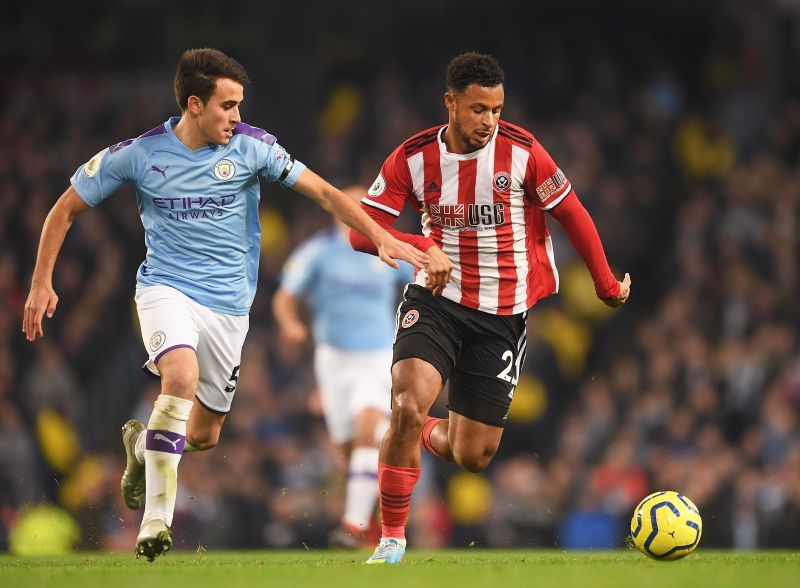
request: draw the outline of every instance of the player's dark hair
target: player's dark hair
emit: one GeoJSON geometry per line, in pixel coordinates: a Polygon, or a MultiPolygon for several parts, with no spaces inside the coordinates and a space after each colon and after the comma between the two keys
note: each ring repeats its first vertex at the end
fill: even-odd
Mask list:
{"type": "Polygon", "coordinates": [[[175,95],[177,103],[182,111],[187,108],[188,98],[194,95],[201,99],[203,103],[207,102],[215,90],[216,80],[220,78],[229,78],[243,85],[250,80],[243,66],[236,60],[215,49],[205,48],[186,50],[179,59],[174,84],[175,95]]]}
{"type": "Polygon", "coordinates": [[[448,66],[446,76],[446,83],[448,91],[459,93],[464,91],[471,84],[477,84],[483,87],[494,87],[504,82],[504,73],[496,59],[490,55],[473,52],[467,52],[455,57],[448,66]]]}

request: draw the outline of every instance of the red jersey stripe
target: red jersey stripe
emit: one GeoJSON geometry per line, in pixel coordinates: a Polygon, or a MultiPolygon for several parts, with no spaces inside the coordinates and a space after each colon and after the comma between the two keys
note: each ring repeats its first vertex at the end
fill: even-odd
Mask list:
{"type": "Polygon", "coordinates": [[[514,238],[511,214],[511,194],[512,182],[511,177],[512,143],[505,141],[496,141],[494,156],[494,168],[495,172],[492,179],[492,185],[494,196],[494,201],[502,206],[504,222],[496,227],[497,251],[497,263],[499,271],[498,302],[498,308],[514,308],[518,278],[514,250],[514,238]]]}
{"type": "MultiPolygon", "coordinates": [[[[475,309],[479,308],[479,294],[481,282],[480,267],[478,256],[478,238],[476,230],[469,230],[473,227],[461,227],[459,238],[459,246],[461,266],[461,289],[462,295],[461,304],[475,309]]],[[[475,203],[477,159],[459,161],[458,182],[458,203],[463,206],[463,215],[475,203]]]]}

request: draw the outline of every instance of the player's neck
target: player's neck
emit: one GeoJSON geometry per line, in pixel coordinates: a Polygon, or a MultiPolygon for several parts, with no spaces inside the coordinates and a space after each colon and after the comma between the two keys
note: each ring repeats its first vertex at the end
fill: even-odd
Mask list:
{"type": "Polygon", "coordinates": [[[174,135],[187,147],[193,151],[205,147],[209,144],[202,135],[198,127],[185,112],[177,123],[173,128],[174,135]]]}
{"type": "Polygon", "coordinates": [[[476,150],[473,148],[462,139],[456,131],[454,126],[451,121],[446,128],[442,136],[443,141],[448,152],[450,153],[462,155],[470,153],[476,150]]]}

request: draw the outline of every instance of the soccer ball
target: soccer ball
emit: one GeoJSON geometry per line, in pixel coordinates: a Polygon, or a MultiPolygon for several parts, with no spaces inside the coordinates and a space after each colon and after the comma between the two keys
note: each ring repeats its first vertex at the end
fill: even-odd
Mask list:
{"type": "Polygon", "coordinates": [[[630,541],[644,554],[659,560],[677,560],[693,552],[699,543],[702,532],[702,519],[696,506],[691,500],[679,493],[672,491],[661,491],[649,495],[638,504],[632,516],[630,541]]]}

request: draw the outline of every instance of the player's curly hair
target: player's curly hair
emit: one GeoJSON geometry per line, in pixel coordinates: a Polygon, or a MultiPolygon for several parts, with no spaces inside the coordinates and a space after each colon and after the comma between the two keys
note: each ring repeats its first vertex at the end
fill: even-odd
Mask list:
{"type": "Polygon", "coordinates": [[[205,104],[213,93],[217,78],[229,78],[243,85],[250,80],[243,66],[236,60],[215,49],[207,48],[187,49],[179,59],[174,84],[175,95],[178,105],[182,111],[186,110],[190,96],[198,96],[205,104]]]}
{"type": "Polygon", "coordinates": [[[446,83],[448,91],[459,93],[464,91],[469,85],[474,83],[484,87],[494,87],[504,82],[504,73],[496,59],[490,55],[473,52],[467,52],[455,57],[448,66],[446,76],[446,83]]]}

